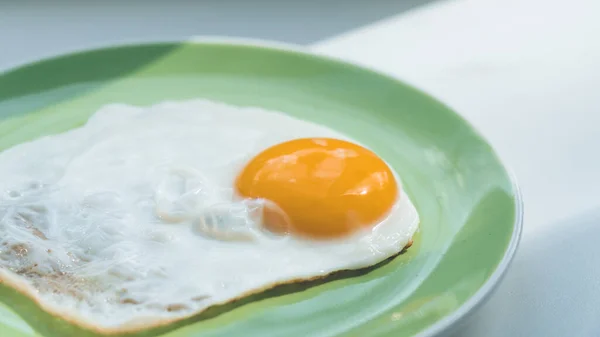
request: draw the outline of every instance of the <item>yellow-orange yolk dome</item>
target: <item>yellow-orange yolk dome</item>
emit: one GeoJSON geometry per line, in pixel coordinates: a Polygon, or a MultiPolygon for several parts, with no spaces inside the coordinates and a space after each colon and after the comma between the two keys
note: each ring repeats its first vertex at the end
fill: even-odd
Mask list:
{"type": "MultiPolygon", "coordinates": [[[[391,210],[399,195],[399,187],[391,170],[385,162],[371,151],[361,146],[345,141],[326,138],[306,138],[288,141],[271,147],[260,153],[247,163],[237,178],[235,186],[239,195],[246,198],[260,198],[269,200],[277,204],[288,217],[291,233],[314,238],[333,238],[345,236],[362,228],[373,226],[391,210]]],[[[276,217],[265,213],[265,226],[280,227],[280,224],[270,224],[276,217]]]]}

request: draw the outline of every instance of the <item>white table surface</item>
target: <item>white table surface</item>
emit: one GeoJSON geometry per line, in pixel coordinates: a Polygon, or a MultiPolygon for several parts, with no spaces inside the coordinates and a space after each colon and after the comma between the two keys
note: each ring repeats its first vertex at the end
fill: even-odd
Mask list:
{"type": "Polygon", "coordinates": [[[396,76],[428,92],[452,107],[481,131],[515,173],[522,190],[525,206],[524,230],[520,248],[504,280],[493,296],[456,335],[468,337],[541,336],[579,337],[600,336],[600,245],[596,243],[600,237],[600,137],[600,0],[456,0],[437,2],[312,46],[315,51],[355,62],[396,76]]]}
{"type": "Polygon", "coordinates": [[[370,0],[366,1],[328,0],[277,1],[269,0],[131,0],[127,1],[117,0],[1,0],[0,5],[0,69],[79,49],[133,41],[152,41],[170,39],[183,39],[197,35],[213,35],[266,39],[306,45],[382,19],[389,16],[436,0],[370,0]]]}

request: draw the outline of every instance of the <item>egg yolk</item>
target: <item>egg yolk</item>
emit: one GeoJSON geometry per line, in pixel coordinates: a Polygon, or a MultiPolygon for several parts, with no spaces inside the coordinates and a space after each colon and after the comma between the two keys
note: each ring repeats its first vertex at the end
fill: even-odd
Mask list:
{"type": "MultiPolygon", "coordinates": [[[[372,227],[390,211],[399,196],[399,188],[392,172],[386,163],[371,151],[361,146],[345,141],[326,138],[305,138],[288,141],[271,147],[260,153],[248,162],[237,178],[235,186],[239,195],[246,198],[259,198],[273,201],[287,216],[290,233],[308,237],[324,239],[342,237],[364,228],[372,227]]],[[[280,215],[269,214],[268,207],[264,213],[265,226],[275,231],[282,228],[280,215]]]]}

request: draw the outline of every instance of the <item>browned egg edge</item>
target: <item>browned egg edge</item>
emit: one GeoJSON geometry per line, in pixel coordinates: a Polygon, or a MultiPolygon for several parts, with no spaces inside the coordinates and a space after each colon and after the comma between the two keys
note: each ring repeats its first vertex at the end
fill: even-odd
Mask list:
{"type": "MultiPolygon", "coordinates": [[[[403,254],[414,243],[411,238],[403,249],[397,253],[373,265],[361,268],[353,269],[345,269],[314,277],[293,279],[271,284],[266,286],[240,295],[230,300],[215,304],[203,309],[184,316],[174,318],[162,319],[157,319],[152,317],[138,318],[117,327],[106,328],[97,326],[86,320],[64,312],[55,306],[44,303],[43,304],[35,293],[36,291],[33,287],[26,285],[16,277],[4,272],[0,268],[0,284],[4,285],[29,298],[41,309],[52,316],[60,319],[77,328],[83,329],[95,334],[107,336],[116,335],[131,335],[144,332],[149,332],[154,329],[163,328],[175,323],[197,316],[213,308],[230,304],[251,296],[260,294],[278,287],[288,285],[300,285],[322,280],[328,282],[325,279],[347,272],[364,272],[361,276],[373,270],[390,261],[399,255],[403,254]]],[[[167,330],[157,334],[158,335],[171,331],[167,330]]]]}

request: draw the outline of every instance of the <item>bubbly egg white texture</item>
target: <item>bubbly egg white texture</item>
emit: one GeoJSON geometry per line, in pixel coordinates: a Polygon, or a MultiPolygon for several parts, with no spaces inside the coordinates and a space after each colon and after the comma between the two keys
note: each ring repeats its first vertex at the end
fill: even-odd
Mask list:
{"type": "Polygon", "coordinates": [[[339,270],[361,268],[375,264],[399,252],[411,238],[418,226],[418,214],[404,192],[388,217],[372,229],[342,239],[321,241],[271,235],[260,228],[260,203],[235,199],[233,188],[235,177],[248,160],[265,148],[287,140],[303,137],[348,138],[328,128],[257,108],[243,108],[202,100],[178,102],[167,102],[148,107],[113,104],[103,107],[83,127],[16,146],[0,153],[0,278],[34,298],[45,310],[101,331],[121,331],[139,325],[150,327],[192,315],[212,306],[283,283],[323,276],[339,270]]]}

